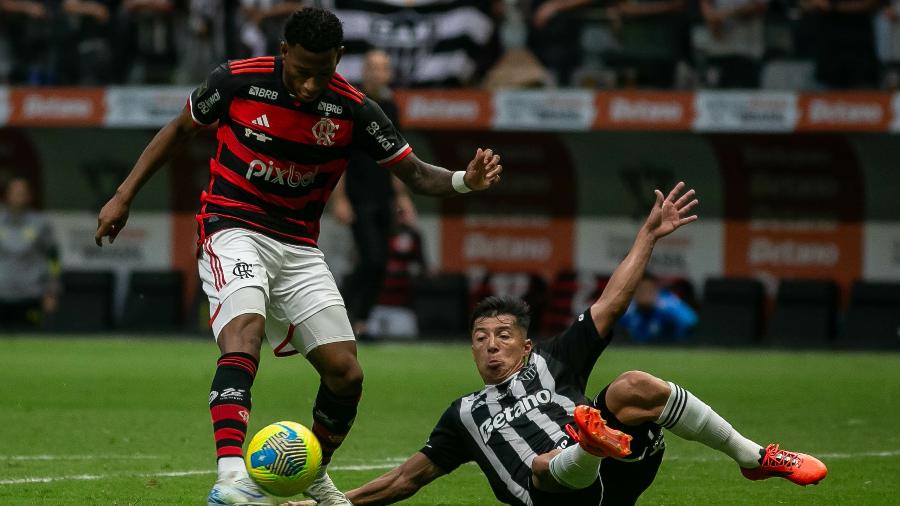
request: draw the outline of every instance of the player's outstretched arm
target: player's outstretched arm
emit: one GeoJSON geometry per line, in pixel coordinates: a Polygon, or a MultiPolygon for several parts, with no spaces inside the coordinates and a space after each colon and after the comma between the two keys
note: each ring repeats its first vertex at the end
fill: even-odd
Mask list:
{"type": "Polygon", "coordinates": [[[600,335],[606,335],[627,308],[634,294],[637,285],[644,273],[657,240],[671,233],[680,227],[698,219],[691,212],[700,202],[694,198],[695,193],[693,189],[681,194],[685,187],[684,182],[680,182],[664,197],[660,190],[655,190],[656,199],[646,220],[640,229],[629,253],[616,269],[600,297],[591,307],[591,316],[600,335]]]}
{"type": "Polygon", "coordinates": [[[499,182],[503,168],[500,162],[500,156],[493,153],[492,149],[484,149],[478,148],[473,158],[469,163],[465,171],[461,171],[457,174],[444,168],[429,164],[421,160],[413,152],[391,168],[394,174],[410,188],[414,193],[435,196],[448,196],[460,193],[484,190],[499,182]]]}
{"type": "Polygon", "coordinates": [[[111,245],[127,221],[131,203],[139,190],[153,174],[171,158],[202,126],[195,123],[187,107],[179,115],[162,128],[150,142],[137,160],[132,170],[100,212],[98,218],[98,226],[95,236],[95,241],[98,246],[102,246],[102,237],[107,236],[111,245]]]}
{"type": "MultiPolygon", "coordinates": [[[[417,452],[401,465],[358,488],[346,492],[347,497],[353,505],[376,505],[390,504],[400,501],[413,495],[421,488],[446,473],[436,465],[423,453],[417,452]]],[[[312,501],[285,502],[280,506],[312,506],[316,503],[312,501]]]]}

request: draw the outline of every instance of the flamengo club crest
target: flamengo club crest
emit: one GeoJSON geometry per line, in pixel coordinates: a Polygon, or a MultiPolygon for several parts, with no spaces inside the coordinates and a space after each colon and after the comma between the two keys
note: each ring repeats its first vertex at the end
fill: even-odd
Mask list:
{"type": "Polygon", "coordinates": [[[312,132],[316,138],[317,145],[330,146],[334,144],[333,138],[339,126],[333,122],[329,117],[322,117],[312,128],[312,132]]]}

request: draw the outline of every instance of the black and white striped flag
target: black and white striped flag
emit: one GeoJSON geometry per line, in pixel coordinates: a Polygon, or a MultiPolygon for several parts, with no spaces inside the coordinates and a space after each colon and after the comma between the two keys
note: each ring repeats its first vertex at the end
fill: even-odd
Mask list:
{"type": "Polygon", "coordinates": [[[495,26],[488,12],[490,2],[483,0],[325,0],[321,6],[334,10],[343,23],[346,52],[338,68],[339,73],[352,82],[360,82],[365,52],[373,48],[383,49],[391,56],[394,68],[394,84],[398,86],[450,86],[470,83],[476,73],[478,63],[494,34],[495,26]]]}

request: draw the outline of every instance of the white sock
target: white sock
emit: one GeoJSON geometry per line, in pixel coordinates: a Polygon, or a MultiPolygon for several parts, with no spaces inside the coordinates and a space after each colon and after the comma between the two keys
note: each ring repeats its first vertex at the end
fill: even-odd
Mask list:
{"type": "Polygon", "coordinates": [[[218,476],[222,477],[227,474],[234,473],[248,474],[243,458],[235,456],[228,457],[223,457],[218,460],[218,476]]]}
{"type": "Polygon", "coordinates": [[[551,460],[549,466],[551,474],[558,483],[572,489],[582,489],[591,485],[598,477],[601,458],[589,453],[576,443],[564,449],[551,460]]]}
{"type": "Polygon", "coordinates": [[[743,468],[754,468],[759,466],[761,446],[738,433],[731,425],[707,405],[678,385],[668,381],[672,392],[659,418],[656,423],[685,439],[699,442],[709,447],[722,452],[734,459],[743,468]]]}

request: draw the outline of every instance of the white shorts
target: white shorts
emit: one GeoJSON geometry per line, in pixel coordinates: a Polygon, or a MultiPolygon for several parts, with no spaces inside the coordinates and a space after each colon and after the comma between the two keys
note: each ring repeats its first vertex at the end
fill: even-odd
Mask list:
{"type": "Polygon", "coordinates": [[[227,323],[241,314],[256,313],[266,317],[266,334],[276,356],[285,356],[301,352],[305,355],[317,346],[333,342],[354,340],[353,334],[340,292],[320,250],[310,247],[286,244],[253,231],[235,228],[217,232],[203,241],[197,266],[204,290],[210,302],[210,325],[216,338],[227,323]],[[258,289],[264,296],[264,307],[255,303],[246,303],[256,291],[241,290],[240,300],[235,303],[224,303],[233,293],[242,288],[258,289]],[[339,310],[322,311],[333,306],[340,306],[339,310]],[[315,321],[324,318],[328,321],[315,321]]]}

